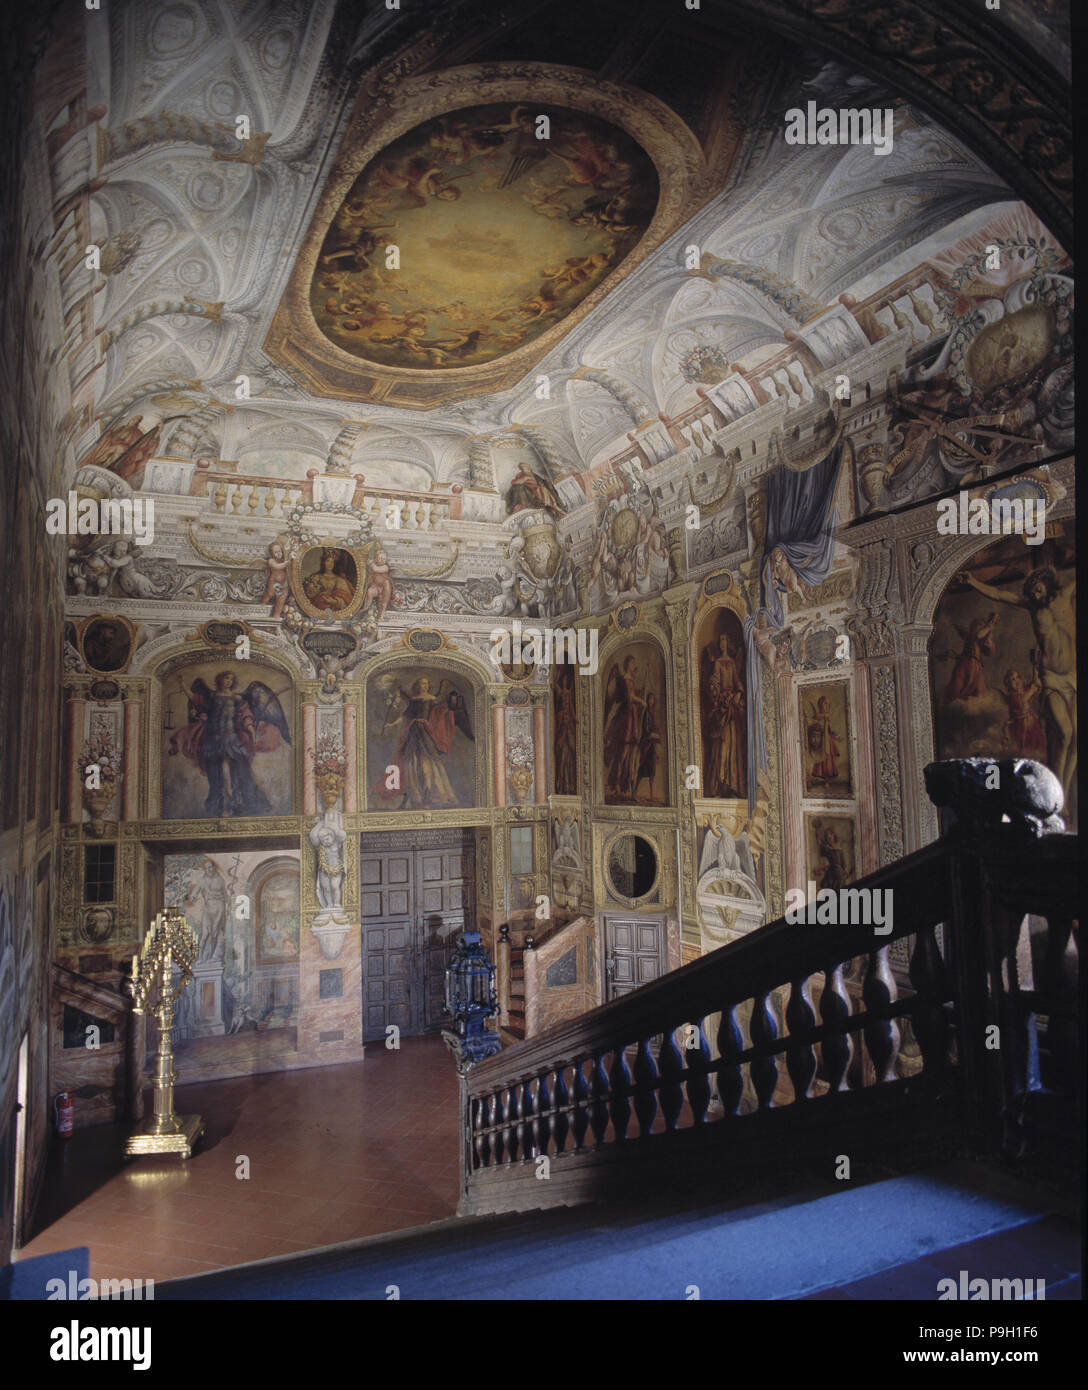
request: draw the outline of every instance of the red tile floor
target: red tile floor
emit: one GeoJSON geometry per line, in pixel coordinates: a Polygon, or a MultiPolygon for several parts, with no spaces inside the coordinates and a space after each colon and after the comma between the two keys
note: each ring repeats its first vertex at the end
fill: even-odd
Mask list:
{"type": "Polygon", "coordinates": [[[16,1256],[23,1259],[77,1246],[89,1246],[91,1277],[168,1279],[432,1222],[455,1213],[458,1191],[458,1106],[455,1067],[441,1038],[404,1039],[398,1052],[374,1043],[361,1063],[178,1086],[175,1099],[178,1113],[200,1113],[205,1118],[206,1134],[192,1159],[121,1159],[126,1126],[95,1126],[56,1143],[30,1240],[16,1256]],[[238,1177],[241,1156],[249,1157],[249,1178],[238,1177]]]}

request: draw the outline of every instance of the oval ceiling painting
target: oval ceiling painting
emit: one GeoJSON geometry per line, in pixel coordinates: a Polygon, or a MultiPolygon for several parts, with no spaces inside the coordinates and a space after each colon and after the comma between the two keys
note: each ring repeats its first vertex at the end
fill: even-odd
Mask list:
{"type": "Polygon", "coordinates": [[[495,104],[455,110],[419,125],[389,144],[363,169],[334,218],[319,253],[309,300],[320,331],[335,345],[362,359],[392,367],[438,370],[485,364],[534,340],[565,317],[620,264],[648,228],[658,201],[658,181],[653,162],[636,142],[616,126],[572,109],[548,109],[548,138],[537,139],[541,113],[525,105],[495,104]],[[399,268],[389,268],[386,247],[398,247],[399,268]]]}

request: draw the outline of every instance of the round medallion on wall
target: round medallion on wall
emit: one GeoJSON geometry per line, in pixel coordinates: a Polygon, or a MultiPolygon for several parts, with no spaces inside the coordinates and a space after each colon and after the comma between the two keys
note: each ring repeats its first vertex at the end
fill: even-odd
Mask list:
{"type": "Polygon", "coordinates": [[[79,628],[80,651],[86,665],[91,671],[107,673],[124,672],[130,663],[135,645],[136,627],[126,618],[114,615],[105,615],[84,619],[79,628]]]}
{"type": "Polygon", "coordinates": [[[523,706],[531,702],[531,696],[523,687],[519,686],[508,692],[506,703],[510,706],[523,706]]]}
{"type": "Polygon", "coordinates": [[[605,851],[605,874],[610,891],[619,899],[631,905],[636,905],[651,897],[657,885],[659,876],[659,860],[657,850],[651,841],[644,836],[634,832],[623,832],[610,841],[605,851]]]}

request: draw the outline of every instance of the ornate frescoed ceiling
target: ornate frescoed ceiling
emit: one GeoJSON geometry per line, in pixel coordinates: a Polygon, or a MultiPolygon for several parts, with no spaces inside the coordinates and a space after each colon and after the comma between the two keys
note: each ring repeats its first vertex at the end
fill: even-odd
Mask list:
{"type": "Polygon", "coordinates": [[[444,114],[400,136],[369,163],[355,181],[323,241],[311,290],[311,305],[318,327],[335,345],[365,360],[398,367],[446,369],[485,363],[535,339],[562,320],[623,261],[650,222],[657,200],[658,180],[651,161],[625,132],[574,110],[541,112],[523,104],[478,106],[444,114]]]}

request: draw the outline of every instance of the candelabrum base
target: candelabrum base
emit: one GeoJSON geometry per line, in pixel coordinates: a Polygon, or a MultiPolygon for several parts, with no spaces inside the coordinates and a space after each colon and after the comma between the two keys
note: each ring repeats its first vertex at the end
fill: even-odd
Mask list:
{"type": "Polygon", "coordinates": [[[190,1157],[205,1129],[202,1117],[198,1115],[176,1116],[176,1128],[174,1132],[162,1134],[152,1132],[153,1120],[133,1132],[126,1142],[124,1153],[127,1158],[157,1154],[179,1154],[186,1159],[190,1157]]]}

